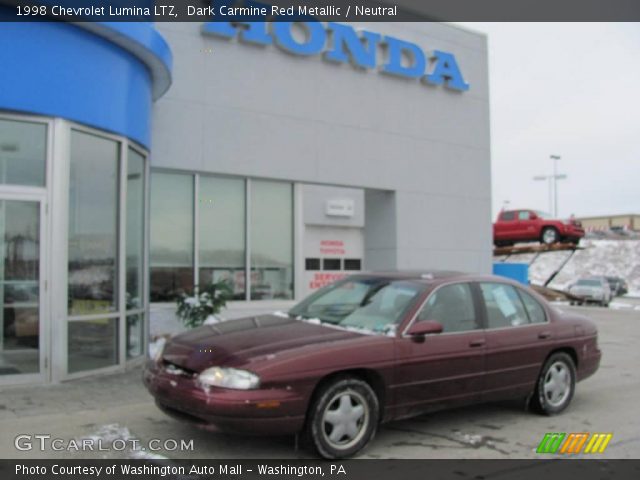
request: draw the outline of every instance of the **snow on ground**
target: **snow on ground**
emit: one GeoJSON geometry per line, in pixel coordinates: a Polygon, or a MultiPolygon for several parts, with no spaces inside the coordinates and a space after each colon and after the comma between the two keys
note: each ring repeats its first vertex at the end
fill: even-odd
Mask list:
{"type": "Polygon", "coordinates": [[[92,446],[94,450],[105,452],[102,458],[107,458],[114,453],[118,453],[126,458],[156,460],[168,458],[147,450],[141,446],[142,442],[134,436],[133,436],[128,428],[117,423],[99,426],[93,433],[77,439],[77,443],[80,445],[92,446]]]}
{"type": "MultiPolygon", "coordinates": [[[[563,290],[580,277],[596,275],[618,276],[626,279],[629,286],[629,296],[640,296],[640,240],[613,240],[609,239],[589,240],[583,239],[580,244],[585,250],[578,250],[565,266],[560,273],[549,286],[556,289],[563,290]]],[[[529,278],[532,284],[543,284],[571,253],[570,251],[559,251],[541,254],[530,267],[529,278]]],[[[512,255],[507,261],[511,263],[528,263],[533,259],[534,254],[512,255]]]]}

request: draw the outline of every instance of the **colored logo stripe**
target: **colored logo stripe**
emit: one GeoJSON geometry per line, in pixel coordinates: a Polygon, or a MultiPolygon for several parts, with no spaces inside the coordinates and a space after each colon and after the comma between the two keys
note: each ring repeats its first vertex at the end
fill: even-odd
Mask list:
{"type": "Polygon", "coordinates": [[[538,453],[556,453],[567,433],[547,433],[539,445],[536,451],[538,453]]]}
{"type": "Polygon", "coordinates": [[[560,453],[565,454],[576,454],[580,452],[583,446],[589,437],[589,433],[570,433],[567,437],[561,448],[560,453]]]}
{"type": "Polygon", "coordinates": [[[537,453],[552,454],[558,453],[561,454],[577,454],[581,452],[588,454],[603,453],[606,449],[613,436],[613,433],[595,433],[590,436],[589,432],[571,433],[550,432],[546,433],[536,450],[537,453]]]}
{"type": "Polygon", "coordinates": [[[592,437],[587,446],[584,453],[603,453],[607,447],[612,437],[612,433],[595,433],[592,437]]]}

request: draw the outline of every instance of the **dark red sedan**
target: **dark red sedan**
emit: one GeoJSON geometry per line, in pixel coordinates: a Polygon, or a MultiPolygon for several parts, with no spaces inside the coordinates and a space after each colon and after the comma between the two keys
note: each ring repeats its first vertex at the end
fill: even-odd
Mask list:
{"type": "Polygon", "coordinates": [[[303,434],[324,458],[340,458],[355,455],[371,441],[379,424],[443,408],[501,399],[522,398],[541,413],[556,414],[567,408],[574,394],[575,383],[595,373],[600,361],[596,326],[581,316],[561,313],[530,289],[503,278],[442,272],[418,273],[362,274],[349,277],[313,294],[288,312],[229,321],[192,330],[174,337],[146,367],[143,380],[160,408],[169,414],[207,428],[251,434],[303,434]]]}

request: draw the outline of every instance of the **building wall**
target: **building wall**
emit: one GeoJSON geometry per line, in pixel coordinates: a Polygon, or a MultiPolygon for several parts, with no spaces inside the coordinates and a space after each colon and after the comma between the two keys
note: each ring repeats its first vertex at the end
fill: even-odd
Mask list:
{"type": "Polygon", "coordinates": [[[640,230],[640,215],[631,214],[627,215],[616,215],[592,217],[584,217],[579,219],[582,223],[584,228],[587,229],[597,230],[608,229],[612,227],[618,227],[627,228],[633,230],[640,230]]]}
{"type": "Polygon", "coordinates": [[[491,238],[489,104],[486,37],[462,29],[437,23],[411,24],[379,23],[357,26],[416,43],[426,51],[437,49],[454,53],[470,90],[459,92],[348,65],[325,62],[321,56],[295,57],[272,45],[258,46],[201,34],[201,24],[158,24],[173,51],[175,68],[172,89],[155,104],[151,167],[157,167],[359,188],[365,189],[365,243],[367,268],[448,268],[489,273],[491,269],[491,238]]]}

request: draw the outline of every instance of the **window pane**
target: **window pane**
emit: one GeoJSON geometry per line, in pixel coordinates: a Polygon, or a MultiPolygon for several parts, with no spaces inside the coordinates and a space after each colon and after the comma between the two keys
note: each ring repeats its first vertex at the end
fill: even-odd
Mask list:
{"type": "Polygon", "coordinates": [[[38,186],[45,186],[46,147],[46,125],[35,123],[0,119],[0,184],[7,184],[38,186]]]}
{"type": "Polygon", "coordinates": [[[252,270],[251,287],[251,299],[291,299],[293,295],[293,192],[291,184],[285,183],[262,181],[252,181],[251,204],[251,266],[252,270]]]}
{"type": "Polygon", "coordinates": [[[144,320],[144,316],[141,314],[127,316],[126,321],[126,353],[127,359],[138,357],[143,354],[143,344],[144,320]]]}
{"type": "Polygon", "coordinates": [[[513,286],[496,283],[484,283],[480,285],[487,311],[488,328],[501,328],[526,324],[528,323],[528,319],[521,301],[513,286]]]}
{"type": "Polygon", "coordinates": [[[530,215],[529,211],[520,211],[518,214],[519,221],[520,220],[529,220],[530,216],[530,215]]]}
{"type": "Polygon", "coordinates": [[[107,139],[76,131],[71,132],[71,154],[69,208],[69,315],[91,314],[114,311],[117,307],[117,232],[119,143],[107,139]]]}
{"type": "Polygon", "coordinates": [[[544,323],[546,320],[546,316],[543,308],[538,301],[537,301],[530,295],[522,290],[519,290],[519,292],[529,316],[530,323],[544,323]]]}
{"type": "Polygon", "coordinates": [[[35,373],[39,371],[39,281],[40,213],[39,204],[35,202],[0,200],[0,251],[2,255],[0,263],[0,375],[24,373],[35,373]]]}
{"type": "Polygon", "coordinates": [[[320,259],[318,258],[306,258],[305,261],[305,270],[310,271],[315,271],[320,270],[320,259]]]}
{"type": "Polygon", "coordinates": [[[152,301],[173,301],[179,293],[193,289],[193,232],[194,212],[193,203],[194,195],[192,175],[153,173],[151,181],[151,205],[150,234],[151,250],[150,254],[151,274],[150,297],[152,301]]]}
{"type": "Polygon", "coordinates": [[[126,309],[139,308],[143,305],[143,280],[144,216],[144,157],[132,149],[128,149],[126,221],[126,309]]]}
{"type": "Polygon", "coordinates": [[[361,259],[345,259],[344,262],[344,270],[353,271],[357,271],[361,270],[361,259]]]}
{"type": "Polygon", "coordinates": [[[424,320],[437,321],[443,325],[443,332],[459,332],[475,330],[479,328],[476,318],[471,290],[468,284],[464,283],[444,286],[438,289],[430,296],[422,310],[418,316],[418,320],[424,320]]]}
{"type": "Polygon", "coordinates": [[[219,281],[223,279],[229,281],[232,286],[235,299],[245,299],[245,229],[246,219],[245,184],[244,180],[201,176],[199,188],[199,247],[200,251],[199,262],[199,282],[202,287],[219,281]]]}
{"type": "Polygon", "coordinates": [[[68,373],[96,369],[118,364],[118,318],[85,321],[72,321],[68,323],[68,373]]]}
{"type": "Polygon", "coordinates": [[[341,259],[337,258],[327,258],[323,259],[323,270],[328,271],[337,271],[341,270],[341,259]]]}

